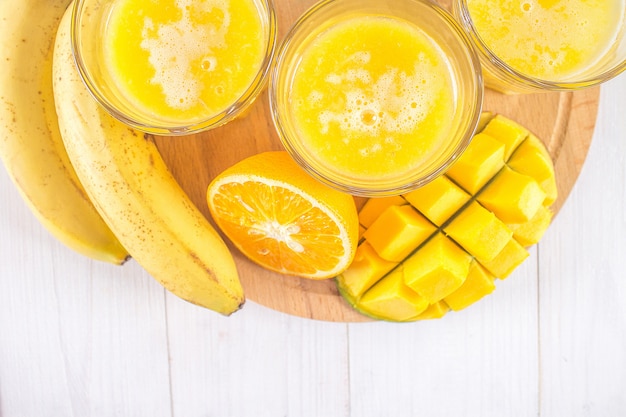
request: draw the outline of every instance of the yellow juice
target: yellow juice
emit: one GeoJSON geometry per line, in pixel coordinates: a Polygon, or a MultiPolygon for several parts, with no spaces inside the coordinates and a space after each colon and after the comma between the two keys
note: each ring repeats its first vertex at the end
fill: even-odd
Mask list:
{"type": "Polygon", "coordinates": [[[295,69],[289,97],[293,123],[304,148],[316,157],[321,165],[327,166],[342,176],[365,182],[372,179],[397,178],[432,160],[447,146],[450,139],[457,98],[457,87],[448,58],[437,43],[416,25],[396,17],[376,15],[357,15],[337,21],[313,40],[303,51],[295,69]]]}
{"type": "Polygon", "coordinates": [[[157,120],[183,125],[196,123],[214,116],[226,110],[242,96],[254,81],[264,60],[267,40],[264,34],[263,23],[254,0],[115,0],[104,33],[104,64],[120,96],[144,113],[157,120]]]}
{"type": "Polygon", "coordinates": [[[543,80],[559,82],[582,77],[600,63],[615,44],[623,28],[625,0],[467,0],[467,7],[475,29],[486,46],[507,65],[522,74],[543,80]]]}

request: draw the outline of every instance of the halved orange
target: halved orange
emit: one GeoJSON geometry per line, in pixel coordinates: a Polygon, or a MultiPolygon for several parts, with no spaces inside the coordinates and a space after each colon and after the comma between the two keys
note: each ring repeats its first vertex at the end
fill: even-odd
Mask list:
{"type": "Polygon", "coordinates": [[[220,229],[246,257],[263,267],[280,273],[312,279],[332,278],[345,270],[353,259],[358,241],[358,215],[353,197],[324,185],[310,176],[284,151],[260,153],[247,158],[227,169],[213,180],[207,190],[207,201],[212,217],[220,229]]]}

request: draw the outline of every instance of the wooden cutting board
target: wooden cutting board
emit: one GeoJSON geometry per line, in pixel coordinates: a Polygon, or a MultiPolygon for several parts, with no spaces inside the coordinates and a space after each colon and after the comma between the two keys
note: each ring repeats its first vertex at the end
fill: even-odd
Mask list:
{"type": "MultiPolygon", "coordinates": [[[[483,110],[502,114],[526,126],[546,143],[555,164],[559,197],[553,207],[556,212],[560,209],[573,186],[583,165],[592,138],[598,107],[599,87],[572,93],[554,93],[508,96],[490,90],[486,90],[483,110]]],[[[256,100],[246,116],[219,128],[199,134],[181,137],[157,137],[157,145],[173,174],[193,201],[210,221],[210,217],[205,198],[206,188],[212,179],[221,171],[244,158],[263,151],[283,149],[272,122],[266,92],[256,100]]],[[[247,299],[273,309],[293,315],[327,321],[354,322],[371,320],[354,311],[339,295],[333,280],[314,281],[277,274],[261,268],[249,261],[231,245],[247,299]]],[[[313,4],[315,0],[275,0],[278,25],[279,42],[293,22],[309,7],[313,4]]],[[[358,198],[356,203],[361,206],[364,199],[358,198]]],[[[448,0],[441,2],[444,6],[450,5],[448,0]]]]}

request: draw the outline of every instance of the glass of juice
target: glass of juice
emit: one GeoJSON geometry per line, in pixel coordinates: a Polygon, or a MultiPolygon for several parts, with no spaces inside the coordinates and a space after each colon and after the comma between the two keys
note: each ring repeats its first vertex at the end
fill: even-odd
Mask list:
{"type": "Polygon", "coordinates": [[[323,183],[350,194],[370,197],[401,194],[424,184],[441,174],[463,151],[471,139],[481,111],[483,92],[480,64],[468,38],[449,13],[432,2],[417,0],[326,0],[316,4],[299,18],[280,45],[270,79],[269,94],[273,120],[284,147],[305,170],[323,183]]]}
{"type": "Polygon", "coordinates": [[[471,37],[481,58],[486,86],[504,93],[529,93],[547,91],[571,91],[597,85],[613,78],[626,69],[626,0],[453,0],[453,13],[471,37]]]}
{"type": "Polygon", "coordinates": [[[79,72],[93,96],[112,116],[137,129],[149,133],[167,135],[185,135],[220,126],[241,115],[264,88],[276,44],[276,18],[271,0],[77,0],[73,12],[72,42],[79,72]]]}

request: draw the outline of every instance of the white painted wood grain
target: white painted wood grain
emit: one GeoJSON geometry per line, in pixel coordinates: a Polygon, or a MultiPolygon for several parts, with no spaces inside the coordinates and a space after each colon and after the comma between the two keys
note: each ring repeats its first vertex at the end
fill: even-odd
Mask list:
{"type": "Polygon", "coordinates": [[[251,303],[228,319],[182,301],[167,293],[132,261],[121,268],[93,262],[76,255],[53,240],[28,212],[2,169],[0,179],[0,417],[172,416],[177,417],[290,417],[465,416],[620,417],[626,415],[626,97],[625,75],[602,88],[598,125],[587,162],[572,195],[531,257],[487,298],[463,312],[451,314],[442,320],[404,325],[384,323],[339,324],[311,321],[275,312],[251,303]]]}
{"type": "Polygon", "coordinates": [[[611,82],[602,88],[598,123],[586,163],[566,205],[552,226],[551,234],[541,243],[539,277],[540,281],[541,399],[541,413],[547,416],[626,416],[626,81],[622,78],[611,82]]]}
{"type": "Polygon", "coordinates": [[[347,416],[348,398],[347,324],[318,322],[286,315],[248,302],[244,309],[227,318],[216,315],[169,296],[167,300],[169,343],[170,348],[173,408],[175,416],[249,416],[262,417],[285,416],[347,416]]]}
{"type": "Polygon", "coordinates": [[[91,261],[70,251],[56,242],[42,229],[9,186],[5,175],[2,171],[0,217],[2,221],[2,259],[0,266],[0,415],[9,417],[142,415],[169,416],[170,405],[168,377],[168,360],[164,305],[164,290],[132,262],[122,268],[91,261]]]}

